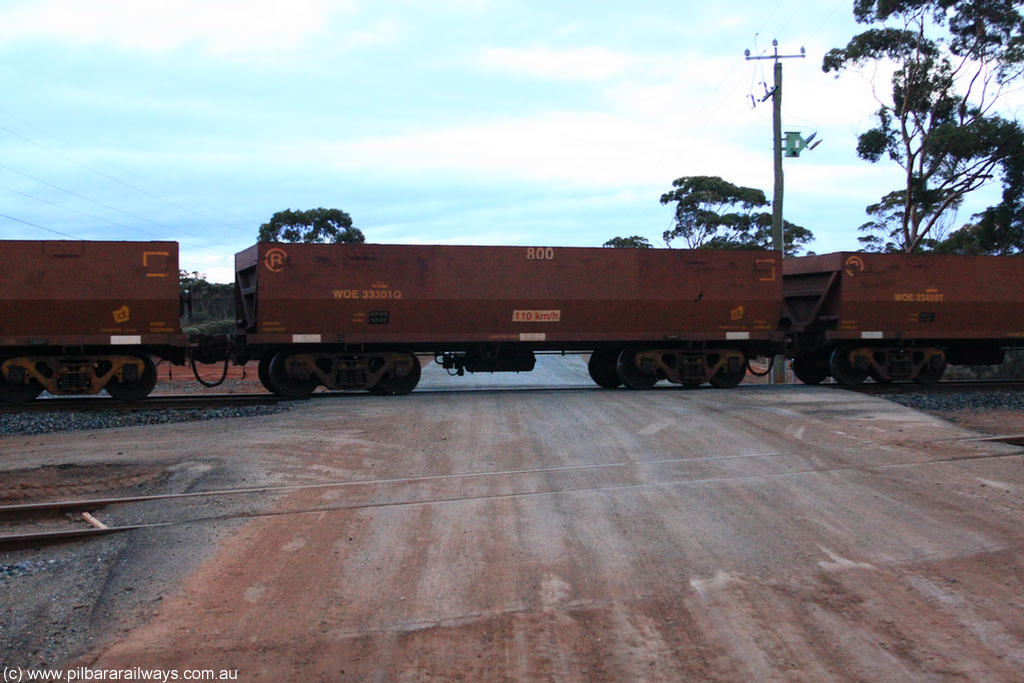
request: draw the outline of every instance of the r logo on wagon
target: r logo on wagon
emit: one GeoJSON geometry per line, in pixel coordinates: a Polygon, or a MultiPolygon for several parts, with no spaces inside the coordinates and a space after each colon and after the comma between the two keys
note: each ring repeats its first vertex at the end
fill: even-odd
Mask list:
{"type": "Polygon", "coordinates": [[[275,247],[270,249],[264,254],[263,263],[266,268],[272,272],[281,272],[285,267],[287,260],[287,252],[283,249],[279,247],[275,247]]]}
{"type": "Polygon", "coordinates": [[[865,266],[863,260],[858,256],[854,255],[847,258],[844,265],[844,270],[849,277],[853,277],[864,271],[865,266]]]}

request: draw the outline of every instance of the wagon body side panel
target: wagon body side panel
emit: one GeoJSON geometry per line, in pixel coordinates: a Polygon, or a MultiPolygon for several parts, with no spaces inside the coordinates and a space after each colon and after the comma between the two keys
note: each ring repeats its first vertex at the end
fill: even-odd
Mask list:
{"type": "Polygon", "coordinates": [[[0,319],[0,346],[82,345],[126,343],[183,346],[186,340],[181,334],[178,256],[178,244],[173,242],[6,241],[0,241],[0,261],[5,265],[0,297],[4,312],[0,319]]]}
{"type": "Polygon", "coordinates": [[[769,341],[775,334],[782,296],[779,257],[771,252],[701,252],[567,248],[408,246],[378,245],[290,245],[262,244],[239,255],[240,273],[250,268],[255,254],[258,288],[253,307],[259,314],[250,341],[281,342],[316,339],[318,343],[371,344],[409,344],[425,348],[473,342],[517,342],[563,346],[618,341],[680,339],[700,341],[740,338],[769,341]]]}

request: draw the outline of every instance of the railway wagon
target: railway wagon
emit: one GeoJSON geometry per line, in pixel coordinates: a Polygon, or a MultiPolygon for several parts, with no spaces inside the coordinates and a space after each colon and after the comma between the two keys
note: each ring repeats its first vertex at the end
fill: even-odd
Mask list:
{"type": "Polygon", "coordinates": [[[817,384],[829,376],[846,385],[858,384],[870,376],[879,382],[906,379],[928,384],[940,380],[948,364],[994,364],[1002,361],[1005,348],[1024,345],[1024,257],[884,254],[843,252],[786,259],[784,263],[784,291],[786,314],[792,324],[791,356],[794,373],[804,383],[817,384]]]}
{"type": "Polygon", "coordinates": [[[322,385],[330,389],[364,389],[383,394],[405,394],[417,384],[421,370],[417,355],[430,355],[451,373],[533,370],[536,352],[590,353],[590,375],[603,387],[648,388],[661,379],[682,384],[736,385],[743,379],[749,355],[766,352],[779,340],[777,329],[781,307],[781,258],[777,252],[620,249],[597,248],[302,244],[260,243],[236,255],[239,359],[260,358],[260,380],[276,394],[301,397],[322,385]]]}
{"type": "Polygon", "coordinates": [[[153,356],[184,362],[188,339],[181,332],[178,257],[177,242],[0,241],[0,391],[0,399],[13,402],[31,400],[44,389],[53,394],[94,394],[104,390],[122,400],[136,400],[147,396],[157,380],[153,356]]]}

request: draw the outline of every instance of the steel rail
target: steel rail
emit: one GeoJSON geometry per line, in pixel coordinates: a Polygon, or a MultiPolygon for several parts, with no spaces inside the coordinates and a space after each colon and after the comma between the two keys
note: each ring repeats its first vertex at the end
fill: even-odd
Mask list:
{"type": "Polygon", "coordinates": [[[18,404],[0,403],[0,413],[45,412],[62,412],[180,410],[227,406],[272,405],[289,400],[272,394],[199,394],[163,395],[152,395],[140,401],[123,401],[103,396],[45,398],[18,404]]]}
{"type": "Polygon", "coordinates": [[[868,394],[937,393],[973,392],[986,391],[1024,391],[1024,380],[1003,380],[946,380],[931,384],[919,384],[912,382],[894,382],[889,384],[867,383],[854,386],[849,386],[838,384],[830,384],[825,386],[868,394]]]}
{"type": "MultiPolygon", "coordinates": [[[[813,467],[765,474],[743,474],[681,479],[661,482],[630,482],[592,486],[573,486],[548,490],[456,496],[425,500],[401,500],[318,506],[294,510],[233,513],[173,521],[153,522],[103,528],[82,528],[15,533],[0,535],[0,548],[13,544],[42,543],[108,534],[131,530],[212,521],[223,521],[340,510],[352,510],[504,498],[514,498],[572,492],[625,490],[643,487],[661,487],[700,483],[787,477],[855,470],[883,470],[985,459],[1021,458],[1021,452],[994,452],[930,459],[912,462],[871,465],[849,464],[820,468],[813,467]]],[[[79,510],[93,510],[113,505],[157,501],[180,500],[201,497],[285,492],[309,489],[413,484],[433,481],[583,471],[601,469],[628,469],[639,466],[655,466],[681,462],[749,458],[777,458],[793,454],[780,451],[755,454],[719,456],[704,458],[678,458],[498,471],[486,471],[416,476],[400,478],[275,485],[151,495],[27,503],[0,506],[0,518],[10,519],[39,516],[43,513],[64,513],[79,510]]],[[[1024,435],[997,435],[944,441],[980,442],[997,442],[1024,447],[1024,435]]]]}

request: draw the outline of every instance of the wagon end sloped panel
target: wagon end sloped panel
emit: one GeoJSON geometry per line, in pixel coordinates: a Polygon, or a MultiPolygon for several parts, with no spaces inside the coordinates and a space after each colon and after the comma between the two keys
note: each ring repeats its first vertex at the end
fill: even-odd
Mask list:
{"type": "Polygon", "coordinates": [[[413,343],[425,346],[488,341],[512,341],[565,346],[645,339],[771,339],[778,322],[781,297],[781,263],[776,253],[543,247],[459,247],[445,246],[260,244],[238,255],[239,288],[253,342],[303,341],[352,344],[413,343]]]}
{"type": "Polygon", "coordinates": [[[6,346],[25,345],[82,345],[119,343],[177,345],[186,343],[180,329],[178,245],[174,242],[9,241],[0,241],[0,261],[3,265],[3,285],[0,290],[3,313],[0,317],[0,343],[6,346]]]}

